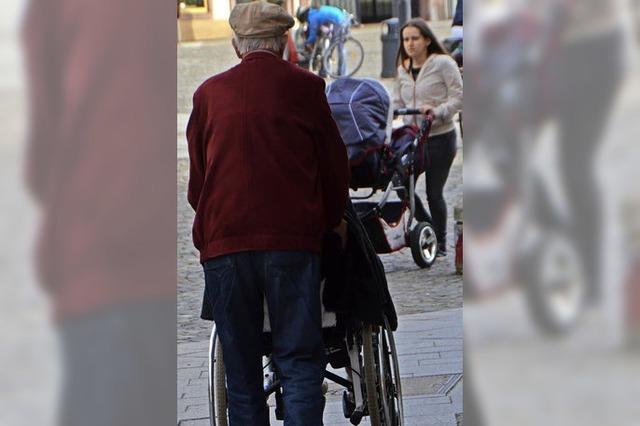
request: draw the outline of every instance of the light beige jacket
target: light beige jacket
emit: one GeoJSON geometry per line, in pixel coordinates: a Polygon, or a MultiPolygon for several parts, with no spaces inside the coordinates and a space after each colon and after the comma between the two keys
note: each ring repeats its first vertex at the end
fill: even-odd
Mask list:
{"type": "MultiPolygon", "coordinates": [[[[463,98],[463,82],[456,62],[448,55],[435,54],[430,56],[422,67],[415,82],[410,73],[401,66],[398,67],[398,75],[395,82],[393,94],[393,108],[418,108],[424,105],[430,105],[434,107],[433,111],[435,116],[430,133],[431,136],[445,133],[455,129],[453,118],[462,108],[463,98]]],[[[419,125],[422,119],[418,116],[403,116],[404,124],[414,124],[419,125]]]]}

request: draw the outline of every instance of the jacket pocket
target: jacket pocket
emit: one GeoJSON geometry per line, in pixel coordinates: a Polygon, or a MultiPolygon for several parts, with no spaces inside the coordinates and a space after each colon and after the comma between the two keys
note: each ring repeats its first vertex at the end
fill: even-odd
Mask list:
{"type": "Polygon", "coordinates": [[[226,315],[226,309],[233,285],[235,274],[235,268],[233,263],[229,257],[222,257],[205,262],[204,267],[205,285],[201,318],[212,320],[216,322],[217,327],[221,328],[225,321],[226,315]]]}

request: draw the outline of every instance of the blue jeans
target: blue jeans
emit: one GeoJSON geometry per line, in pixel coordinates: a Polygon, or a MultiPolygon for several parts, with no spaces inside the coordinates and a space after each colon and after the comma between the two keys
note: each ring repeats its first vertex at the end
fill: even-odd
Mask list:
{"type": "MultiPolygon", "coordinates": [[[[336,41],[340,41],[338,49],[338,75],[341,76],[345,75],[347,71],[346,68],[346,58],[344,45],[344,41],[346,37],[349,33],[350,27],[350,22],[345,22],[340,24],[334,24],[331,39],[331,44],[335,43],[336,41]]],[[[319,72],[319,76],[323,77],[323,78],[327,76],[327,71],[323,63],[319,72]]]]}
{"type": "Polygon", "coordinates": [[[340,42],[339,46],[338,63],[338,72],[340,76],[346,75],[346,62],[344,44],[345,37],[349,34],[350,24],[347,22],[335,26],[333,32],[332,39],[332,43],[339,40],[340,42]]]}
{"type": "Polygon", "coordinates": [[[204,263],[207,305],[211,306],[222,346],[227,378],[230,425],[249,426],[269,425],[269,416],[263,386],[262,357],[263,353],[263,301],[266,296],[272,333],[272,358],[280,373],[283,389],[285,425],[322,425],[323,399],[321,389],[326,362],[322,337],[320,298],[320,255],[299,251],[263,251],[237,253],[218,257],[204,263]]]}

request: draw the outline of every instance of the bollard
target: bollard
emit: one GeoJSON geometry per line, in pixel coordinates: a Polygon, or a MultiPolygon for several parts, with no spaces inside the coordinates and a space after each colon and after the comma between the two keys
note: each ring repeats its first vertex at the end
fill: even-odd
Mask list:
{"type": "Polygon", "coordinates": [[[399,44],[399,22],[398,18],[391,18],[383,21],[381,29],[382,53],[382,67],[381,78],[392,78],[396,76],[397,67],[396,64],[396,57],[399,44]]]}
{"type": "Polygon", "coordinates": [[[456,273],[460,275],[463,274],[463,212],[462,207],[458,206],[454,208],[454,214],[455,226],[454,230],[455,240],[455,265],[456,273]]]}

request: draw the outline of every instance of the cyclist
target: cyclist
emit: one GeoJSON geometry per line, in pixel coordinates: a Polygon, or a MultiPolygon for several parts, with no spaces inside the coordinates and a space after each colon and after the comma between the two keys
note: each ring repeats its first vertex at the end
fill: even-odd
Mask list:
{"type": "MultiPolygon", "coordinates": [[[[297,14],[298,20],[302,23],[308,22],[308,27],[307,36],[305,42],[305,49],[309,52],[311,52],[316,41],[318,32],[322,26],[333,25],[332,38],[331,42],[339,41],[338,71],[340,75],[346,74],[346,70],[344,46],[344,40],[349,31],[351,20],[350,15],[345,11],[337,7],[326,5],[319,7],[299,7],[297,14]]],[[[323,64],[320,74],[322,77],[326,76],[326,71],[323,64]]]]}

